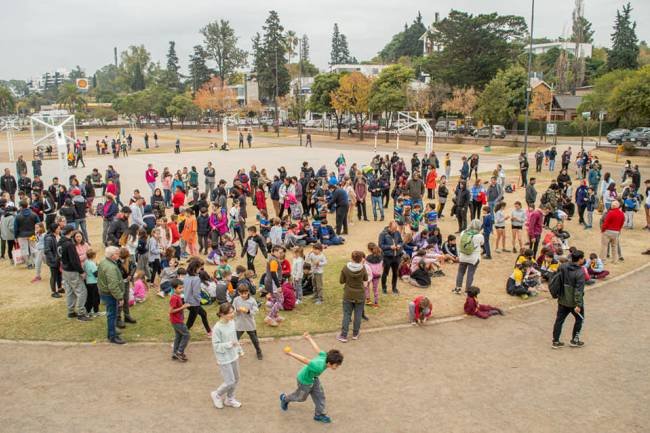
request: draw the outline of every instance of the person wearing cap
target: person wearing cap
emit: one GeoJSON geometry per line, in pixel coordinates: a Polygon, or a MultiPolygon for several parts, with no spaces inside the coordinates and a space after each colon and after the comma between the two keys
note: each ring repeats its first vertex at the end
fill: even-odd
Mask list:
{"type": "Polygon", "coordinates": [[[560,341],[563,323],[568,315],[572,314],[575,319],[570,346],[579,348],[585,345],[580,339],[580,334],[584,318],[584,296],[585,274],[583,267],[585,261],[583,252],[579,250],[575,250],[570,255],[570,262],[564,263],[559,267],[557,272],[561,275],[564,289],[558,298],[558,306],[555,323],[553,329],[553,334],[552,349],[558,349],[564,347],[564,343],[560,341]]]}
{"type": "Polygon", "coordinates": [[[65,290],[66,299],[68,314],[68,318],[77,318],[77,320],[85,322],[91,320],[86,311],[85,304],[87,297],[87,290],[84,283],[85,275],[83,268],[72,237],[74,236],[75,230],[71,225],[67,225],[63,231],[63,235],[59,241],[57,249],[61,260],[63,285],[65,290]]]}
{"type": "Polygon", "coordinates": [[[113,220],[110,225],[107,231],[107,244],[114,246],[120,246],[120,240],[123,234],[127,231],[128,227],[128,218],[131,213],[131,209],[125,206],[121,210],[113,220]]]}

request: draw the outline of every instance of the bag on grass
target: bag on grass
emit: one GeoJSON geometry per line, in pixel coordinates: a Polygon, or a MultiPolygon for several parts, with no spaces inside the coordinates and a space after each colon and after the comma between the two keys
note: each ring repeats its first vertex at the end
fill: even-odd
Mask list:
{"type": "Polygon", "coordinates": [[[17,241],[15,244],[15,248],[13,251],[13,257],[14,265],[18,265],[25,264],[26,260],[26,258],[25,254],[23,250],[19,248],[19,245],[17,241]]]}

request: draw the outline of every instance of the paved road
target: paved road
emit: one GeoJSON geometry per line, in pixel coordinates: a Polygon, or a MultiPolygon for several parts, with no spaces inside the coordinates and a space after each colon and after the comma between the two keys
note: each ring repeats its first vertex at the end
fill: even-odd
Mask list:
{"type": "MultiPolygon", "coordinates": [[[[311,421],[312,402],[292,405],[287,413],[280,412],[277,400],[279,391],[292,389],[298,365],[281,353],[285,342],[264,343],[266,358],[262,363],[248,356],[242,360],[243,381],[238,396],[245,405],[240,409],[213,409],[208,393],[220,382],[209,344],[190,345],[188,364],[177,364],[168,359],[168,345],[87,346],[51,346],[4,343],[0,346],[0,416],[3,432],[212,432],[216,431],[273,433],[315,431],[346,432],[411,432],[420,431],[465,432],[647,432],[650,421],[650,369],[647,364],[650,345],[650,302],[647,293],[649,269],[586,294],[585,349],[551,350],[549,334],[555,312],[552,302],[512,311],[505,317],[482,321],[474,318],[433,326],[363,334],[361,340],[342,345],[346,358],[341,370],[325,372],[323,379],[334,424],[325,428],[311,421]]],[[[332,336],[316,339],[325,348],[335,345],[332,336]]],[[[306,343],[293,341],[294,350],[309,354],[306,343]]]]}

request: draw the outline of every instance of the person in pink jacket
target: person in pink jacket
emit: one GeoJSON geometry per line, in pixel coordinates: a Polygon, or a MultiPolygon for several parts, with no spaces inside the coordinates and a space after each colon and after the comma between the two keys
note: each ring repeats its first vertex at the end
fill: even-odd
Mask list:
{"type": "Polygon", "coordinates": [[[148,164],[147,169],[145,172],[145,178],[147,183],[151,190],[153,196],[154,191],[156,188],[156,179],[158,176],[158,171],[153,167],[152,163],[148,164]]]}
{"type": "Polygon", "coordinates": [[[228,232],[228,220],[227,215],[225,209],[220,208],[217,206],[213,206],[213,211],[209,218],[209,222],[211,229],[211,244],[218,244],[219,240],[224,234],[228,232]]]}

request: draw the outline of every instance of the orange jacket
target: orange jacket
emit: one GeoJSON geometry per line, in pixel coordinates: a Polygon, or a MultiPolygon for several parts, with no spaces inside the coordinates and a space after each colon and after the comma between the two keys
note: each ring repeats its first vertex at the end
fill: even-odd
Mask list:
{"type": "Polygon", "coordinates": [[[425,184],[427,189],[431,189],[435,190],[437,187],[437,182],[436,184],[437,177],[437,173],[434,167],[428,173],[427,175],[425,184]]]}
{"type": "Polygon", "coordinates": [[[187,242],[195,242],[197,238],[197,221],[194,216],[190,216],[185,218],[183,230],[181,234],[181,238],[187,242]]]}

